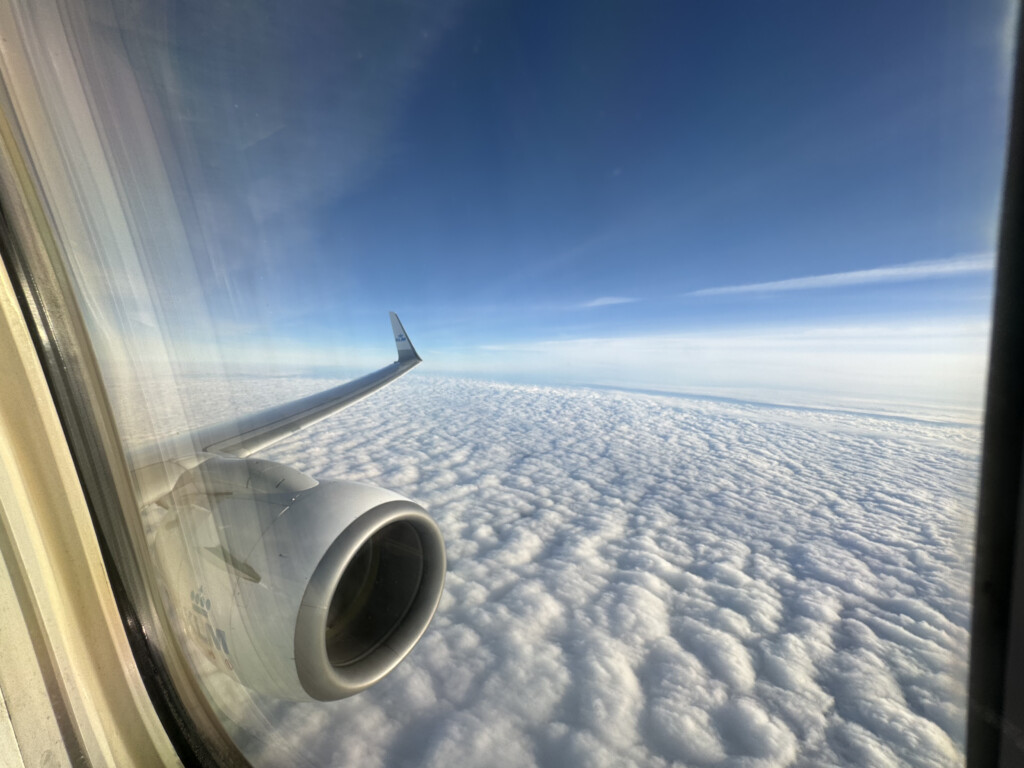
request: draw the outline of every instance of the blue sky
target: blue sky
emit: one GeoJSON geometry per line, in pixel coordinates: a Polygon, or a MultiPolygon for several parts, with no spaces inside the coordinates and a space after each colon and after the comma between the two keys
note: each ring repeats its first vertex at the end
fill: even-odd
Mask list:
{"type": "MultiPolygon", "coordinates": [[[[811,3],[549,3],[312,4],[249,12],[229,4],[180,5],[158,28],[166,53],[154,53],[147,37],[135,51],[159,87],[190,198],[195,260],[222,347],[252,351],[254,333],[271,341],[282,361],[333,364],[388,353],[386,310],[396,309],[433,370],[522,378],[676,388],[784,386],[785,382],[753,373],[674,379],[661,364],[693,348],[668,342],[664,354],[635,360],[611,377],[617,362],[551,352],[657,338],[758,339],[757,349],[810,332],[837,356],[836,339],[894,337],[904,339],[899,357],[916,354],[922,332],[948,369],[976,368],[970,397],[976,400],[984,354],[1007,113],[1010,7],[1006,2],[811,3]],[[947,348],[934,347],[936,333],[949,336],[947,348]]],[[[867,364],[851,350],[851,371],[867,364]]],[[[843,390],[841,372],[829,391],[843,390]]]]}

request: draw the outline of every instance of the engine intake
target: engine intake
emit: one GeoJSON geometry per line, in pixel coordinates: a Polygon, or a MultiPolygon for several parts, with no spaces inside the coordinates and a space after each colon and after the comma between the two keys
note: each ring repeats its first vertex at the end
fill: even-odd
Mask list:
{"type": "Polygon", "coordinates": [[[424,633],[436,609],[443,586],[445,571],[444,544],[436,524],[414,503],[402,500],[385,503],[363,514],[335,540],[317,566],[303,597],[295,629],[296,665],[300,682],[313,699],[327,700],[352,695],[379,681],[405,657],[424,633]]]}

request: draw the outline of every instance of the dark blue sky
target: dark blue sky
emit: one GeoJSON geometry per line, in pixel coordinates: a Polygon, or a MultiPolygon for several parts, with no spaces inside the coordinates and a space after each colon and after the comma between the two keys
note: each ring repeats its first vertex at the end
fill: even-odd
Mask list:
{"type": "Polygon", "coordinates": [[[226,324],[254,324],[288,344],[377,344],[389,308],[399,311],[419,347],[455,357],[471,355],[476,345],[708,332],[748,328],[983,321],[988,314],[991,273],[977,264],[941,277],[942,265],[901,278],[869,276],[837,286],[690,296],[696,290],[961,258],[993,251],[1005,133],[1010,16],[1006,2],[862,2],[841,4],[812,1],[695,3],[519,2],[420,4],[303,3],[255,12],[233,4],[180,4],[135,51],[166,90],[161,97],[182,161],[201,241],[195,244],[211,307],[226,324]]]}

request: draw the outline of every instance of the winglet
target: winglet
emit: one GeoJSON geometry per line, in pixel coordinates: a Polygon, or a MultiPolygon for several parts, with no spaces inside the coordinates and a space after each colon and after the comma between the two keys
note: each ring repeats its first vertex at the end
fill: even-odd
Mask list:
{"type": "Polygon", "coordinates": [[[420,363],[420,358],[408,337],[403,326],[395,312],[389,312],[398,354],[398,362],[401,363],[414,360],[420,363]]]}

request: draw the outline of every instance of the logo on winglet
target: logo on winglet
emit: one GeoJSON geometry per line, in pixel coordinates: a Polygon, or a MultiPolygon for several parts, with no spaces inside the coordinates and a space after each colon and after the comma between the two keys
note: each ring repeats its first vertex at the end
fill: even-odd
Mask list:
{"type": "Polygon", "coordinates": [[[406,335],[401,333],[397,335],[396,334],[395,340],[400,343],[403,342],[408,342],[408,339],[406,335]]]}

